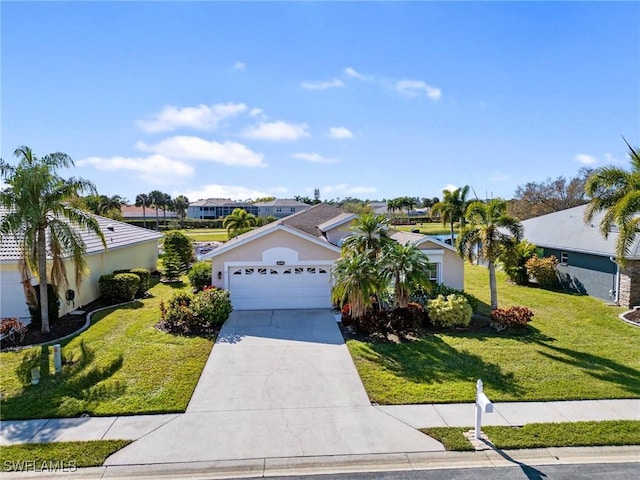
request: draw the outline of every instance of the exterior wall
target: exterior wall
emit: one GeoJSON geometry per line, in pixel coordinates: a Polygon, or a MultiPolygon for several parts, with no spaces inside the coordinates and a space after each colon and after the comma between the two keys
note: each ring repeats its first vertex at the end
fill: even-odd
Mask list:
{"type": "Polygon", "coordinates": [[[620,305],[629,308],[640,305],[640,261],[628,261],[626,267],[620,271],[619,292],[619,301],[620,305]]]}
{"type": "Polygon", "coordinates": [[[259,206],[239,204],[238,205],[189,206],[187,210],[187,217],[195,219],[217,219],[225,217],[233,212],[237,208],[242,209],[254,215],[259,216],[259,206]]]}
{"type": "Polygon", "coordinates": [[[225,262],[253,262],[258,263],[262,262],[262,252],[271,248],[286,247],[297,251],[299,256],[299,261],[334,261],[339,257],[339,253],[305,240],[290,233],[281,230],[278,230],[259,238],[254,239],[247,243],[212,258],[212,282],[215,287],[220,288],[224,288],[225,282],[225,262]]]}
{"type": "Polygon", "coordinates": [[[265,206],[260,206],[258,215],[265,217],[272,216],[278,219],[284,218],[295,213],[308,209],[311,206],[307,205],[305,206],[265,206]]]}
{"type": "Polygon", "coordinates": [[[616,276],[617,266],[607,257],[562,250],[543,248],[543,256],[555,255],[560,262],[563,251],[568,254],[567,263],[559,263],[557,268],[561,285],[564,289],[609,301],[613,301],[616,288],[616,276]]]}
{"type": "Polygon", "coordinates": [[[455,252],[445,249],[442,268],[442,283],[446,286],[460,290],[464,290],[464,260],[455,252]]]}
{"type": "MultiPolygon", "coordinates": [[[[61,287],[60,293],[61,301],[59,314],[62,316],[97,299],[100,295],[98,284],[99,277],[104,274],[109,274],[118,269],[133,268],[146,268],[153,272],[157,269],[157,240],[152,241],[88,256],[86,260],[89,272],[81,284],[80,290],[74,280],[74,266],[69,259],[65,261],[69,284],[67,288],[61,287]],[[65,293],[68,288],[75,291],[75,298],[73,302],[65,300],[65,293]]],[[[0,317],[18,317],[29,318],[22,286],[19,282],[16,263],[0,264],[0,317]]]]}

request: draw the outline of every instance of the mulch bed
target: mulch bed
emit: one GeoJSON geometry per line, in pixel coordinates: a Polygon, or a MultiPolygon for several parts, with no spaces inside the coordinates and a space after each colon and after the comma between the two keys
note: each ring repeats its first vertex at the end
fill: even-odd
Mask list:
{"type": "Polygon", "coordinates": [[[634,323],[640,325],[640,309],[636,309],[624,315],[624,318],[629,321],[634,323]]]}

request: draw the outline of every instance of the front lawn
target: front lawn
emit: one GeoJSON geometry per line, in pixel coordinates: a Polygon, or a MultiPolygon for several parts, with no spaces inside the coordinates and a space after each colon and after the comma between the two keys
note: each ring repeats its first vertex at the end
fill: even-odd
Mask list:
{"type": "MultiPolygon", "coordinates": [[[[606,305],[598,299],[508,284],[504,275],[498,271],[498,296],[501,308],[519,304],[531,308],[535,314],[527,335],[452,333],[429,335],[420,340],[401,344],[385,343],[379,344],[350,340],[347,344],[371,400],[380,404],[474,402],[476,380],[483,379],[486,394],[494,401],[527,401],[616,398],[640,398],[640,357],[637,353],[640,342],[640,329],[622,322],[617,316],[623,309],[606,305]]],[[[488,273],[484,267],[465,265],[465,290],[489,304],[488,273]]]]}
{"type": "Polygon", "coordinates": [[[184,229],[179,231],[191,239],[198,242],[204,242],[215,241],[226,242],[228,239],[228,233],[226,229],[221,228],[217,229],[184,229]]]}
{"type": "Polygon", "coordinates": [[[74,417],[85,413],[98,416],[181,412],[185,410],[213,345],[212,339],[176,336],[158,331],[154,326],[159,318],[159,303],[179,289],[188,287],[157,284],[149,291],[153,296],[126,306],[109,309],[94,315],[89,329],[69,341],[62,343],[62,355],[65,360],[62,374],[54,375],[52,347],[33,347],[17,352],[0,352],[0,379],[2,391],[1,420],[60,417],[74,417]],[[39,385],[30,385],[30,374],[32,366],[40,366],[41,378],[39,385]]]}

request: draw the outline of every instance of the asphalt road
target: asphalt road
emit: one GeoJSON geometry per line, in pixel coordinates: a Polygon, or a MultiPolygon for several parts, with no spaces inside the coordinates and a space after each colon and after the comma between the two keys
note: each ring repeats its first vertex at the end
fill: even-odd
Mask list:
{"type": "Polygon", "coordinates": [[[303,476],[273,477],[273,480],[475,480],[479,479],[486,480],[594,480],[602,479],[611,480],[638,480],[640,476],[640,462],[638,463],[587,464],[532,466],[525,465],[510,467],[473,468],[398,472],[386,472],[303,476]]]}

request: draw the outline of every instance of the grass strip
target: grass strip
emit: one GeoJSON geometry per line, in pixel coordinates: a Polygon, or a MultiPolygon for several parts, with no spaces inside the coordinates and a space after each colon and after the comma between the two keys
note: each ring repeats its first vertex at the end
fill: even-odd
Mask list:
{"type": "Polygon", "coordinates": [[[78,468],[97,466],[101,466],[110,455],[130,444],[131,440],[101,440],[97,441],[38,443],[14,445],[0,447],[1,471],[6,472],[16,471],[29,472],[47,471],[70,472],[78,468]]]}
{"type": "MultiPolygon", "coordinates": [[[[634,420],[618,420],[614,421],[596,421],[553,423],[532,423],[520,427],[498,426],[483,426],[483,431],[497,449],[523,449],[557,447],[603,446],[640,445],[640,421],[634,420]]],[[[468,440],[463,436],[464,432],[468,431],[473,427],[435,427],[422,429],[422,432],[441,442],[447,450],[473,450],[468,440]]]]}

